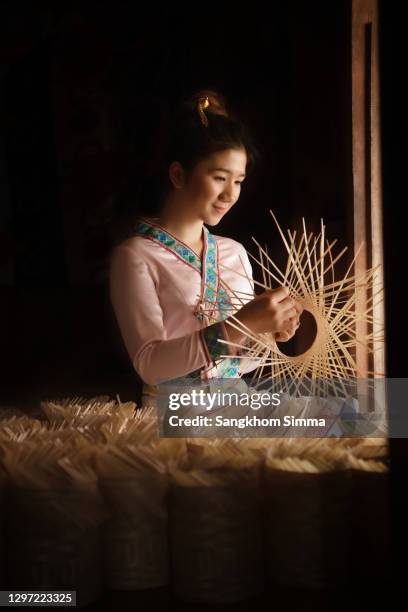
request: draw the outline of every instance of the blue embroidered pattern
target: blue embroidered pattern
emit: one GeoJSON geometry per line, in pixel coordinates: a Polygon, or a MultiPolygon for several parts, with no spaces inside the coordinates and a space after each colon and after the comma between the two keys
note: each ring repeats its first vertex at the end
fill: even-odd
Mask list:
{"type": "Polygon", "coordinates": [[[162,230],[147,223],[141,222],[136,227],[136,233],[140,235],[150,236],[158,241],[165,246],[173,250],[187,262],[195,267],[201,272],[201,262],[193,251],[192,251],[162,230]]]}

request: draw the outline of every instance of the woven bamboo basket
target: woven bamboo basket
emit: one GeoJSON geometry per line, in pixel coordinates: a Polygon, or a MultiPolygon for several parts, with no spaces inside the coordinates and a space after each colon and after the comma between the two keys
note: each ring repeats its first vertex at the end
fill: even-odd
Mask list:
{"type": "MultiPolygon", "coordinates": [[[[263,590],[263,569],[260,524],[260,512],[258,480],[255,468],[240,470],[239,477],[230,478],[230,473],[216,474],[217,484],[212,484],[212,477],[208,478],[205,485],[200,485],[200,473],[196,471],[197,481],[193,486],[172,485],[170,500],[170,535],[173,589],[178,598],[195,603],[211,604],[241,601],[258,595],[263,590]]],[[[202,475],[204,481],[208,474],[202,475]]]]}
{"type": "Polygon", "coordinates": [[[349,577],[348,558],[348,537],[349,529],[348,520],[350,509],[350,480],[347,470],[341,469],[326,472],[315,469],[310,471],[310,460],[289,458],[272,460],[265,465],[264,482],[263,528],[268,582],[287,586],[316,589],[342,585],[348,582],[349,577]]]}
{"type": "Polygon", "coordinates": [[[152,588],[167,585],[169,581],[169,571],[167,526],[167,478],[156,474],[139,474],[135,473],[134,477],[123,479],[114,479],[100,478],[101,489],[112,513],[112,518],[103,525],[104,567],[105,585],[112,589],[137,590],[152,588]]]}
{"type": "Polygon", "coordinates": [[[5,548],[4,533],[5,529],[4,520],[4,501],[5,475],[4,476],[0,467],[0,588],[3,589],[5,588],[5,548]]]}
{"type": "Polygon", "coordinates": [[[391,523],[390,510],[390,485],[388,468],[382,461],[357,459],[349,457],[349,466],[352,484],[351,529],[351,551],[353,578],[359,584],[368,580],[382,580],[389,570],[391,559],[390,527],[391,523]]]}
{"type": "Polygon", "coordinates": [[[58,491],[45,489],[27,489],[11,486],[7,490],[8,497],[6,542],[7,548],[7,584],[9,589],[20,590],[77,590],[77,605],[83,607],[99,599],[102,593],[102,574],[100,564],[101,554],[99,525],[89,525],[81,527],[70,521],[63,513],[57,512],[62,504],[72,505],[83,504],[84,500],[71,489],[58,491]]]}

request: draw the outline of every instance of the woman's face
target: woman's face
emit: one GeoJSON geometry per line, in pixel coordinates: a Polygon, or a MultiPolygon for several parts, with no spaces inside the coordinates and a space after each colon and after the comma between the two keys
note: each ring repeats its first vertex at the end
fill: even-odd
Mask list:
{"type": "Polygon", "coordinates": [[[198,217],[205,223],[211,226],[216,225],[238,200],[245,175],[247,156],[244,148],[227,149],[216,152],[198,162],[194,167],[183,188],[186,204],[193,215],[198,217]]]}

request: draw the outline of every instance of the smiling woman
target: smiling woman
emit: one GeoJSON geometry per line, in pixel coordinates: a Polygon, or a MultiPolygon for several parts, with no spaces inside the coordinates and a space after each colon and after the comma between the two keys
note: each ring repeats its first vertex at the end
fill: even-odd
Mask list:
{"type": "Polygon", "coordinates": [[[231,318],[232,314],[251,331],[275,333],[278,340],[284,341],[293,335],[298,325],[301,308],[283,287],[255,296],[251,267],[244,247],[233,239],[211,234],[206,225],[214,227],[239,199],[242,183],[254,163],[255,149],[243,124],[227,113],[223,97],[212,91],[201,91],[181,103],[174,116],[170,131],[165,175],[158,217],[139,217],[132,236],[116,247],[112,254],[110,270],[110,296],[124,342],[134,367],[144,382],[144,401],[157,390],[153,387],[160,382],[182,378],[206,380],[213,377],[226,378],[239,376],[257,366],[239,355],[247,339],[234,327],[231,318]],[[236,345],[232,348],[221,341],[228,340],[236,345]]]}
{"type": "Polygon", "coordinates": [[[222,217],[238,200],[247,162],[247,154],[244,147],[234,149],[230,148],[210,154],[198,162],[187,176],[179,161],[174,161],[170,164],[169,173],[170,179],[175,188],[172,194],[168,195],[161,209],[160,218],[161,225],[172,231],[201,255],[203,246],[202,237],[202,223],[212,226],[216,225],[222,217]]]}

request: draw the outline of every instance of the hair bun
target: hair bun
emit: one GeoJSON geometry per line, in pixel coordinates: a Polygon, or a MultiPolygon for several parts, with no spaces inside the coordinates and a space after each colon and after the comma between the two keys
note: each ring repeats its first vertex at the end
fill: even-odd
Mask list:
{"type": "Polygon", "coordinates": [[[198,102],[208,97],[209,106],[206,108],[206,112],[210,112],[215,114],[222,115],[228,117],[228,112],[227,112],[225,99],[223,95],[213,90],[204,89],[195,93],[189,97],[187,101],[193,110],[197,109],[198,102]]]}

